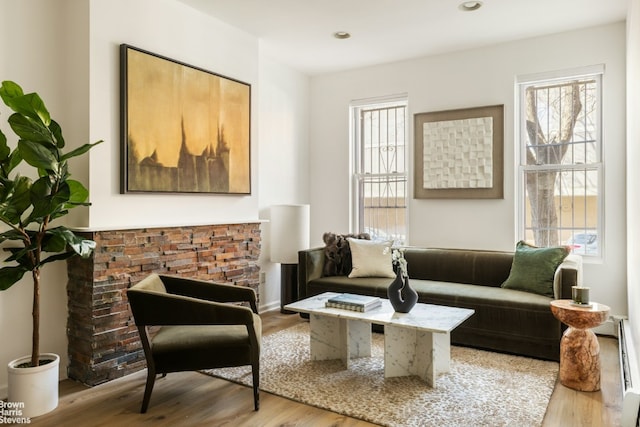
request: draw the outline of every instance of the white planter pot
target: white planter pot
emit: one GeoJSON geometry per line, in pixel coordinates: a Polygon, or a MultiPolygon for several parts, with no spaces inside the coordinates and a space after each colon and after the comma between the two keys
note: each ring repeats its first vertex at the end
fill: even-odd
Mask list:
{"type": "Polygon", "coordinates": [[[35,367],[20,368],[16,367],[31,360],[31,356],[22,357],[9,362],[8,367],[8,401],[15,403],[14,407],[21,412],[21,417],[30,418],[45,414],[56,408],[58,404],[59,363],[60,359],[58,355],[50,353],[42,353],[39,360],[54,360],[49,363],[35,367]]]}

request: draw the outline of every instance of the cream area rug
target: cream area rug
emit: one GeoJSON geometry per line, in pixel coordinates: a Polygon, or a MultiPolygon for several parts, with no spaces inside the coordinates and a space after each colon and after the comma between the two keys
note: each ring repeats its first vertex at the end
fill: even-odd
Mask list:
{"type": "MultiPolygon", "coordinates": [[[[383,353],[383,334],[373,334],[372,357],[353,359],[348,370],[338,361],[311,361],[309,353],[309,323],[302,323],[289,328],[263,337],[261,353],[261,390],[300,402],[384,426],[492,426],[537,426],[541,425],[558,373],[558,363],[455,346],[451,346],[451,371],[438,376],[435,388],[431,388],[416,377],[384,378],[383,353]]],[[[246,385],[251,385],[250,367],[209,370],[205,373],[246,385]]]]}

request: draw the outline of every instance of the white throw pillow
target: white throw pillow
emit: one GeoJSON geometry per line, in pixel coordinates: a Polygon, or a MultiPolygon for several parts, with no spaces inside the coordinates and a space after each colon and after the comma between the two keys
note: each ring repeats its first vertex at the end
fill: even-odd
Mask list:
{"type": "Polygon", "coordinates": [[[359,239],[348,238],[351,253],[352,263],[352,268],[351,272],[348,276],[349,278],[364,277],[385,277],[394,278],[395,274],[393,270],[392,261],[391,248],[393,242],[389,241],[382,242],[359,239]]]}

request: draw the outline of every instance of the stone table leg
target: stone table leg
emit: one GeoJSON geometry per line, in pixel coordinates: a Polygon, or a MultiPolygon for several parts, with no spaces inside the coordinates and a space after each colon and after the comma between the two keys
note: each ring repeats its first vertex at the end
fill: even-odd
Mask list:
{"type": "Polygon", "coordinates": [[[417,375],[430,386],[436,388],[436,378],[439,373],[448,372],[450,368],[450,334],[435,333],[428,331],[419,331],[412,329],[385,325],[385,339],[384,372],[386,378],[392,377],[417,375]]]}
{"type": "Polygon", "coordinates": [[[348,369],[350,358],[367,357],[371,356],[371,326],[369,323],[360,321],[312,314],[310,317],[310,355],[312,360],[324,360],[341,359],[348,369]]]}
{"type": "Polygon", "coordinates": [[[600,367],[599,344],[596,335],[589,329],[580,329],[569,327],[563,335],[560,345],[560,380],[562,384],[570,388],[581,391],[596,391],[600,390],[600,367]]]}

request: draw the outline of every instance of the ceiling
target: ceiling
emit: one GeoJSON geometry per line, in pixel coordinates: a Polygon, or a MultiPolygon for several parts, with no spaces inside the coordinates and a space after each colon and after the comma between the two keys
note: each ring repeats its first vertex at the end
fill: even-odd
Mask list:
{"type": "Polygon", "coordinates": [[[514,40],[622,21],[626,18],[628,0],[482,0],[482,8],[471,12],[461,11],[458,7],[462,0],[193,0],[178,0],[257,37],[265,53],[309,75],[314,75],[418,57],[474,48],[514,40]],[[352,37],[341,41],[332,36],[337,30],[350,32],[352,37]]]}

